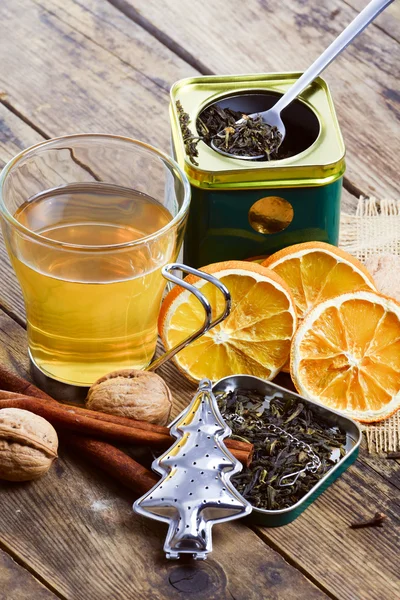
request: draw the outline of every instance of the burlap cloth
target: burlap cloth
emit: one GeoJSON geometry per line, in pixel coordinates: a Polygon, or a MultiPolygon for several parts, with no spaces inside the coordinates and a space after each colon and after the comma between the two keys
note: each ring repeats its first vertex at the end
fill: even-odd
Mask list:
{"type": "MultiPolygon", "coordinates": [[[[355,216],[343,213],[341,214],[340,247],[355,256],[364,263],[368,263],[373,257],[388,255],[400,256],[400,201],[388,200],[379,201],[373,198],[360,198],[355,216]]],[[[382,454],[390,452],[400,451],[400,409],[395,415],[381,422],[363,426],[369,452],[373,452],[382,454]]],[[[400,271],[393,273],[393,280],[400,278],[400,271]]]]}

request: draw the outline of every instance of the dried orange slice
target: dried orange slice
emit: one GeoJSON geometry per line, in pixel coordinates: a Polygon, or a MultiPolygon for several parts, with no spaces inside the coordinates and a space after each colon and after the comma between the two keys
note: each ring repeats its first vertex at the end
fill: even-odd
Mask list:
{"type": "Polygon", "coordinates": [[[297,389],[302,395],[326,405],[362,422],[380,421],[388,417],[400,408],[400,305],[397,301],[371,291],[359,291],[328,299],[316,306],[313,310],[306,314],[293,339],[291,351],[291,375],[297,389]]]}
{"type": "MultiPolygon", "coordinates": [[[[356,258],[334,246],[321,242],[307,242],[284,248],[269,257],[261,264],[267,268],[271,269],[283,278],[290,288],[295,299],[296,309],[299,323],[307,311],[320,302],[326,299],[343,293],[366,289],[376,289],[372,278],[365,267],[356,258]]],[[[283,370],[289,373],[289,362],[284,365],[283,370]]]]}
{"type": "MultiPolygon", "coordinates": [[[[214,381],[229,375],[243,373],[254,375],[271,380],[279,371],[289,356],[291,340],[296,328],[296,312],[293,298],[285,282],[274,273],[257,264],[241,261],[228,261],[203,267],[201,270],[213,275],[226,285],[232,295],[232,310],[226,320],[212,329],[192,344],[177,354],[174,360],[179,369],[191,380],[196,382],[205,377],[214,381]]],[[[189,292],[177,286],[166,297],[161,308],[159,320],[159,331],[166,349],[170,349],[200,327],[204,320],[204,310],[197,299],[189,292]]],[[[209,301],[213,308],[213,318],[222,312],[224,305],[222,294],[210,283],[191,275],[185,279],[199,288],[209,301]]]]}
{"type": "Polygon", "coordinates": [[[354,257],[335,246],[321,242],[308,242],[288,247],[277,252],[266,259],[262,265],[276,272],[287,284],[291,290],[295,299],[297,314],[300,320],[307,311],[320,302],[340,294],[362,290],[376,290],[373,279],[363,264],[354,257]]]}

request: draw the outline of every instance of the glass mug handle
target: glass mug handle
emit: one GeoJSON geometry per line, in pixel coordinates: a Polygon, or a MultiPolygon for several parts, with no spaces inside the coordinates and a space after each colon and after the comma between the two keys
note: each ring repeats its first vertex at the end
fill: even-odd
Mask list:
{"type": "Polygon", "coordinates": [[[229,315],[231,308],[231,296],[229,290],[215,277],[202,271],[196,269],[179,263],[166,264],[162,269],[162,274],[165,279],[190,291],[201,303],[205,311],[205,317],[203,325],[195,332],[151,363],[145,370],[149,371],[153,371],[169,360],[181,350],[215,326],[221,322],[229,315]],[[212,321],[212,309],[210,304],[206,297],[194,286],[179,278],[174,274],[177,272],[181,272],[185,274],[192,274],[215,285],[224,296],[225,303],[225,307],[222,313],[212,321]]]}

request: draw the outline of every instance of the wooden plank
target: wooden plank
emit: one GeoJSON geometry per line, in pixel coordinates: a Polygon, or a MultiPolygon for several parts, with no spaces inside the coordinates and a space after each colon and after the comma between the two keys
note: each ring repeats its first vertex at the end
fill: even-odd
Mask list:
{"type": "Polygon", "coordinates": [[[43,140],[42,136],[25,123],[2,104],[0,98],[0,169],[12,158],[20,151],[43,140]]]}
{"type": "MultiPolygon", "coordinates": [[[[398,2],[394,2],[385,9],[385,11],[375,20],[374,24],[400,43],[400,6],[398,2]]],[[[367,0],[346,0],[344,1],[358,11],[360,11],[368,4],[367,0]]]]}
{"type": "Polygon", "coordinates": [[[359,195],[354,195],[347,190],[343,187],[342,191],[341,204],[341,212],[349,214],[355,214],[359,198],[359,195]]]}
{"type": "MultiPolygon", "coordinates": [[[[61,0],[35,0],[37,4],[53,14],[70,28],[80,33],[115,56],[134,70],[147,77],[159,86],[168,94],[172,82],[183,77],[197,74],[196,70],[180,58],[162,43],[140,26],[130,20],[107,1],[101,0],[72,0],[66,3],[61,0]]],[[[117,104],[119,99],[115,98],[117,104]]]]}
{"type": "MultiPolygon", "coordinates": [[[[5,163],[22,150],[30,146],[43,140],[42,136],[35,131],[9,110],[4,105],[0,103],[0,171],[5,163]]],[[[24,305],[20,288],[9,260],[7,252],[5,248],[3,236],[0,236],[0,305],[5,308],[8,312],[14,314],[21,320],[25,320],[25,312],[24,305]]]]}
{"type": "Polygon", "coordinates": [[[304,569],[317,581],[323,581],[327,593],[334,593],[342,600],[383,600],[397,600],[400,596],[400,582],[397,555],[397,550],[400,543],[400,508],[398,491],[393,488],[359,461],[336,482],[298,519],[286,527],[277,529],[257,528],[264,540],[279,548],[290,561],[304,569]],[[352,523],[370,518],[377,512],[383,512],[387,517],[382,528],[374,528],[353,530],[348,527],[352,523]]]}
{"type": "Polygon", "coordinates": [[[365,452],[363,455],[363,462],[373,469],[377,473],[385,478],[389,482],[400,490],[400,459],[383,459],[379,456],[365,452]]]}
{"type": "Polygon", "coordinates": [[[37,579],[21,566],[16,563],[7,553],[0,549],[0,581],[1,597],[5,600],[25,600],[29,599],[42,600],[53,600],[60,597],[54,594],[40,583],[37,579]]]}
{"type": "MultiPolygon", "coordinates": [[[[5,34],[0,37],[0,54],[2,58],[2,69],[0,75],[0,90],[13,107],[50,136],[86,131],[99,131],[136,137],[165,149],[169,148],[168,101],[166,91],[157,83],[109,50],[103,49],[100,43],[104,26],[99,19],[100,35],[96,43],[32,0],[17,0],[11,4],[0,3],[0,16],[5,34]]],[[[127,45],[135,58],[140,39],[134,45],[135,35],[133,30],[131,39],[122,38],[119,43],[127,45]]],[[[154,66],[159,61],[167,74],[171,64],[157,54],[157,43],[152,57],[154,66]]],[[[180,74],[190,74],[191,70],[184,66],[180,74]]],[[[178,76],[179,69],[175,66],[172,70],[173,77],[178,76]]]]}
{"type": "MultiPolygon", "coordinates": [[[[160,9],[157,0],[112,0],[127,12],[131,9],[133,17],[147,22],[151,28],[157,30],[196,57],[212,72],[223,73],[278,71],[293,71],[307,68],[315,59],[355,16],[355,11],[341,0],[323,0],[311,3],[300,0],[289,0],[285,2],[264,2],[260,0],[249,0],[244,8],[241,0],[203,0],[201,11],[194,11],[191,0],[171,0],[168,4],[168,19],[160,9]]],[[[347,147],[347,179],[363,193],[383,197],[397,198],[397,143],[400,133],[396,90],[399,75],[400,53],[399,45],[391,38],[373,25],[359,37],[328,69],[324,75],[330,85],[347,147]]]]}
{"type": "MultiPolygon", "coordinates": [[[[0,543],[3,548],[8,548],[64,598],[74,600],[108,600],[113,597],[127,600],[158,599],[163,600],[176,598],[178,593],[189,593],[196,600],[230,600],[234,599],[257,600],[264,597],[267,589],[270,599],[286,598],[290,600],[318,600],[327,597],[322,592],[243,524],[233,523],[215,528],[213,556],[203,564],[183,561],[179,563],[166,561],[162,552],[162,545],[166,530],[164,526],[134,515],[131,508],[133,498],[119,486],[90,469],[77,457],[61,451],[61,457],[48,475],[39,481],[23,484],[2,482],[0,489],[0,543]]],[[[0,363],[27,378],[26,332],[5,314],[0,312],[0,363]]]]}

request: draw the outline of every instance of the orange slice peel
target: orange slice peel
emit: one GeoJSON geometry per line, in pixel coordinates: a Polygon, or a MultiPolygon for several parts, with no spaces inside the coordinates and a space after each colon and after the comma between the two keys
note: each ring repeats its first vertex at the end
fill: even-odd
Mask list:
{"type": "Polygon", "coordinates": [[[366,289],[376,290],[373,278],[361,262],[351,255],[335,246],[321,242],[308,242],[284,248],[272,255],[261,264],[272,270],[285,280],[294,295],[298,317],[302,318],[306,312],[322,301],[340,294],[366,289]]]}
{"type": "MultiPolygon", "coordinates": [[[[292,291],[295,301],[299,324],[305,314],[320,302],[343,293],[369,289],[376,290],[373,279],[362,263],[346,252],[332,245],[321,242],[306,242],[287,247],[273,254],[264,261],[262,265],[272,270],[282,277],[292,291]]],[[[287,363],[282,370],[289,372],[289,364],[287,363]]]]}
{"type": "MultiPolygon", "coordinates": [[[[232,307],[230,315],[222,322],[176,355],[174,362],[187,378],[195,382],[205,377],[215,381],[226,376],[241,373],[251,374],[268,379],[275,377],[289,356],[291,340],[295,331],[297,322],[293,297],[287,285],[278,275],[257,264],[244,261],[228,261],[203,267],[201,270],[214,275],[226,285],[232,295],[232,307]]],[[[199,302],[191,293],[176,285],[167,295],[162,305],[159,318],[159,332],[167,350],[198,329],[204,321],[204,311],[199,302]]],[[[215,286],[193,275],[189,275],[185,280],[199,288],[211,304],[214,318],[222,312],[224,304],[222,295],[215,286]]]]}
{"type": "Polygon", "coordinates": [[[361,422],[376,422],[389,417],[400,408],[400,302],[372,291],[358,291],[327,299],[319,304],[306,314],[292,341],[290,365],[291,378],[300,394],[325,405],[361,422]]]}

